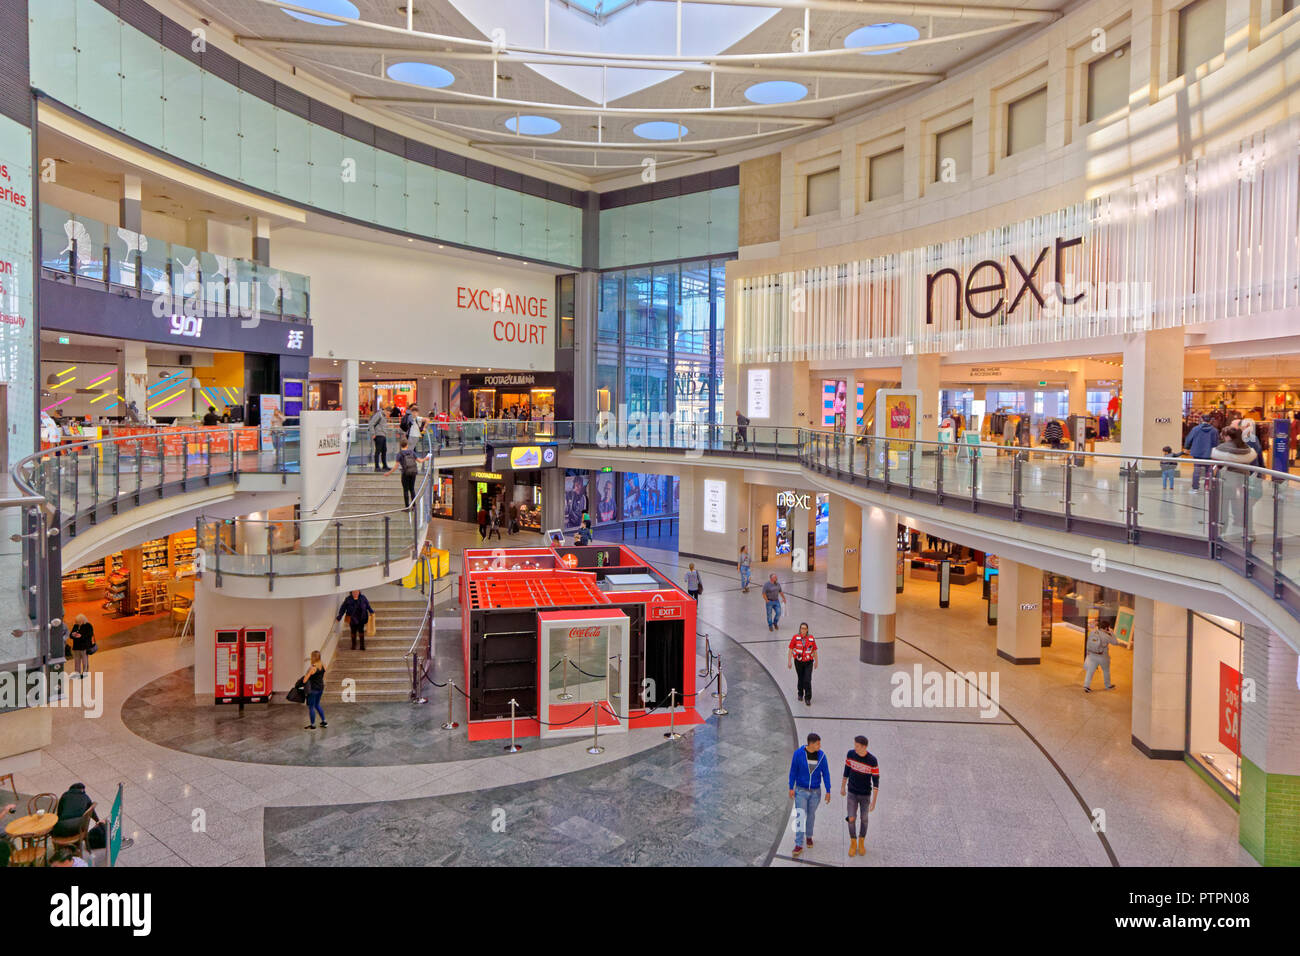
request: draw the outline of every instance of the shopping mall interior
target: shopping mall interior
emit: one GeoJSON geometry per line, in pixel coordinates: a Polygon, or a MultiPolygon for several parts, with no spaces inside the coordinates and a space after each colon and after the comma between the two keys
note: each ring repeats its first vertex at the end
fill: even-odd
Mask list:
{"type": "Polygon", "coordinates": [[[1217,874],[1300,863],[1300,494],[1300,130],[1300,16],[1292,0],[1043,0],[1027,5],[836,0],[297,0],[15,0],[0,41],[0,412],[5,431],[0,664],[0,850],[14,867],[547,866],[697,867],[1205,867],[1217,874]]]}

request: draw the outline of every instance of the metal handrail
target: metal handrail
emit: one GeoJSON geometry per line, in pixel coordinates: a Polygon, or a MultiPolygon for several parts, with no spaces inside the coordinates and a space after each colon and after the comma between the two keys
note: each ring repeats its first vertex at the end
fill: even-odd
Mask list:
{"type": "MultiPolygon", "coordinates": [[[[10,473],[13,480],[18,487],[29,494],[35,495],[40,494],[28,479],[41,461],[63,457],[77,458],[82,451],[128,443],[163,442],[169,439],[186,438],[188,443],[190,436],[210,436],[222,430],[222,426],[208,426],[200,428],[126,436],[114,436],[69,443],[38,451],[21,459],[11,466],[10,473]]],[[[282,426],[259,429],[259,436],[263,431],[283,435],[298,434],[300,428],[282,426]]],[[[239,430],[225,427],[224,431],[232,436],[239,434],[239,430]]],[[[239,449],[232,446],[229,453],[233,456],[239,455],[239,449]]]]}

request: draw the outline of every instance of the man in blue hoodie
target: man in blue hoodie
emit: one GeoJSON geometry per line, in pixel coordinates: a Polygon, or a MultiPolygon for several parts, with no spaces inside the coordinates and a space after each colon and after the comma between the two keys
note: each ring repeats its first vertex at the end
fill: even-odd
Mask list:
{"type": "MultiPolygon", "coordinates": [[[[1199,423],[1189,431],[1184,446],[1193,458],[1207,460],[1211,458],[1211,453],[1220,440],[1218,430],[1207,420],[1207,416],[1202,415],[1199,423]]],[[[1191,492],[1195,493],[1199,491],[1201,479],[1208,471],[1209,465],[1195,464],[1193,470],[1191,492]]]]}
{"type": "Polygon", "coordinates": [[[795,846],[792,855],[797,858],[803,851],[804,839],[806,834],[808,848],[813,846],[813,831],[819,796],[819,779],[825,791],[825,801],[829,804],[831,797],[831,785],[828,762],[825,754],[821,749],[821,737],[815,733],[808,733],[806,746],[797,748],[792,757],[788,783],[790,796],[795,802],[795,846]]]}

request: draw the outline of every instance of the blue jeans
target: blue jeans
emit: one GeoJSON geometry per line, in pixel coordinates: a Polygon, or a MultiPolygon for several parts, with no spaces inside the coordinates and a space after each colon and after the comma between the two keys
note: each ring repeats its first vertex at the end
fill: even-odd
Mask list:
{"type": "Polygon", "coordinates": [[[1162,489],[1173,489],[1174,485],[1174,472],[1162,472],[1162,489]]]}
{"type": "Polygon", "coordinates": [[[325,716],[320,704],[320,702],[324,691],[309,691],[307,695],[306,701],[309,713],[309,723],[315,724],[315,715],[319,715],[320,722],[325,723],[325,716]]]}
{"type": "Polygon", "coordinates": [[[809,789],[801,787],[796,787],[794,800],[796,813],[795,828],[795,847],[803,848],[805,837],[813,837],[816,811],[821,800],[821,789],[809,789]],[[803,810],[803,821],[798,820],[798,812],[803,810]]]}
{"type": "Polygon", "coordinates": [[[748,588],[750,583],[751,571],[750,566],[742,566],[740,569],[740,579],[742,588],[748,588]]]}
{"type": "Polygon", "coordinates": [[[767,622],[769,626],[775,626],[779,621],[781,614],[781,605],[779,600],[766,601],[766,612],[767,622]]]}
{"type": "Polygon", "coordinates": [[[1202,477],[1207,476],[1210,468],[1210,465],[1198,465],[1193,465],[1192,486],[1192,490],[1199,490],[1202,477]]]}

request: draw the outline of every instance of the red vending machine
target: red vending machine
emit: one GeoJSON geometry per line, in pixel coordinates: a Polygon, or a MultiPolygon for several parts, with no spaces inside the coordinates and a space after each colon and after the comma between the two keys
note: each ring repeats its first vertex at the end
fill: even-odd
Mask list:
{"type": "Polygon", "coordinates": [[[244,702],[265,702],[270,700],[272,689],[272,628],[244,628],[241,633],[241,642],[243,663],[242,674],[242,697],[244,702]]]}
{"type": "Polygon", "coordinates": [[[240,640],[241,632],[237,629],[218,629],[215,633],[215,703],[236,703],[240,694],[240,640]]]}

